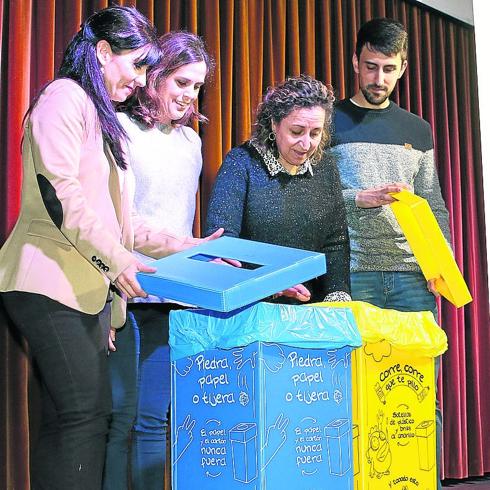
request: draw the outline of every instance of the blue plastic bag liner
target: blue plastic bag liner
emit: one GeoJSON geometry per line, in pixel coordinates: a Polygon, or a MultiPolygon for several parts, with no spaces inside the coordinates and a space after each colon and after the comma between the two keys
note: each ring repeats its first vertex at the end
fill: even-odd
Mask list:
{"type": "Polygon", "coordinates": [[[430,311],[412,312],[403,312],[391,309],[379,308],[368,303],[359,301],[351,302],[319,303],[314,305],[319,307],[323,306],[330,310],[337,308],[343,309],[348,308],[352,310],[360,333],[364,343],[374,343],[384,340],[397,349],[413,351],[417,356],[430,357],[437,357],[446,351],[448,347],[446,332],[436,323],[433,315],[430,311]]]}
{"type": "Polygon", "coordinates": [[[357,347],[363,344],[351,310],[347,308],[331,308],[274,304],[262,302],[227,313],[199,309],[170,311],[170,343],[172,360],[194,355],[203,351],[217,348],[226,349],[247,345],[255,341],[274,342],[294,347],[309,348],[330,348],[348,346],[357,347]]]}
{"type": "Polygon", "coordinates": [[[172,489],[179,490],[254,489],[351,490],[353,486],[351,374],[351,350],[361,342],[350,310],[260,303],[229,314],[199,310],[176,311],[170,314],[170,335],[172,348],[177,351],[176,360],[172,362],[172,489]]]}
{"type": "Polygon", "coordinates": [[[158,270],[154,274],[138,273],[137,278],[146,293],[189,304],[218,311],[230,311],[255,302],[287,288],[321,275],[326,272],[326,262],[324,254],[292,248],[228,237],[220,238],[156,261],[150,264],[158,270]],[[239,268],[212,262],[216,258],[225,258],[239,260],[243,266],[239,268]]]}

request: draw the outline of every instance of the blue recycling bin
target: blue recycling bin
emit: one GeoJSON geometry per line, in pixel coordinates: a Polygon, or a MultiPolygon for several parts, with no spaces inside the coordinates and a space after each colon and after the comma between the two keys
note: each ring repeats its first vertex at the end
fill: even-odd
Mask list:
{"type": "Polygon", "coordinates": [[[259,489],[298,488],[306,490],[351,489],[353,484],[352,454],[351,351],[362,344],[351,310],[259,303],[230,313],[223,313],[207,310],[183,310],[172,312],[170,319],[170,340],[172,356],[172,484],[174,490],[237,489],[259,489]]]}

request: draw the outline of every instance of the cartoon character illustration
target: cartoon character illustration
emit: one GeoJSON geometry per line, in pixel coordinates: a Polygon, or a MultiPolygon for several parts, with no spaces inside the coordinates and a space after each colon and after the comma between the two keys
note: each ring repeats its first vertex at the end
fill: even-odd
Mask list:
{"type": "Polygon", "coordinates": [[[370,428],[368,439],[369,445],[366,455],[368,463],[370,464],[370,470],[369,475],[371,478],[376,477],[378,479],[385,475],[389,475],[392,459],[391,450],[389,444],[388,431],[383,430],[383,412],[379,411],[378,414],[378,424],[370,428]]]}

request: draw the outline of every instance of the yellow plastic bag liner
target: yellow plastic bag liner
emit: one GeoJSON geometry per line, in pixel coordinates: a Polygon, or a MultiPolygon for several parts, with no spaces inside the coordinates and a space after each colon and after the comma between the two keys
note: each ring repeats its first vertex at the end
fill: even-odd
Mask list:
{"type": "Polygon", "coordinates": [[[430,312],[403,312],[379,308],[363,302],[344,302],[340,303],[324,303],[317,305],[329,308],[351,308],[363,341],[363,346],[352,353],[352,405],[353,409],[352,428],[352,456],[354,464],[354,490],[433,490],[437,489],[435,399],[436,385],[433,359],[447,349],[447,337],[443,330],[438,326],[430,312]]]}
{"type": "Polygon", "coordinates": [[[310,306],[319,306],[331,308],[350,308],[354,315],[363,343],[374,343],[384,340],[397,349],[416,352],[417,356],[430,357],[435,357],[445,352],[448,346],[446,333],[439,327],[430,311],[412,312],[405,312],[389,309],[383,309],[362,301],[354,301],[350,302],[338,302],[320,303],[310,306]]]}
{"type": "Polygon", "coordinates": [[[396,201],[390,205],[401,228],[426,279],[436,279],[435,285],[438,292],[454,305],[460,307],[472,301],[471,295],[429,205],[426,200],[404,189],[402,192],[391,194],[396,201]]]}

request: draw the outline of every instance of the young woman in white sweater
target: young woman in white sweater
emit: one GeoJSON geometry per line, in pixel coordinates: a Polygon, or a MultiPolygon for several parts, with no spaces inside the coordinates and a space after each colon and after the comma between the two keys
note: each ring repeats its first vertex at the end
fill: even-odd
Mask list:
{"type": "MultiPolygon", "coordinates": [[[[126,155],[135,177],[135,209],[151,223],[179,235],[192,235],[199,176],[202,168],[201,141],[198,135],[188,124],[207,119],[197,111],[196,102],[200,89],[213,68],[213,62],[199,36],[185,32],[171,32],[161,37],[162,62],[148,73],[146,89],[140,91],[123,107],[119,119],[130,139],[126,155]]],[[[168,335],[168,323],[169,311],[183,306],[168,302],[165,298],[149,297],[129,305],[128,319],[124,327],[117,331],[109,358],[112,386],[113,403],[112,422],[108,440],[105,470],[104,489],[124,490],[130,481],[132,490],[162,490],[166,455],[166,437],[167,415],[170,402],[170,373],[168,335]]],[[[148,257],[137,255],[142,262],[150,262],[148,257]]]]}

